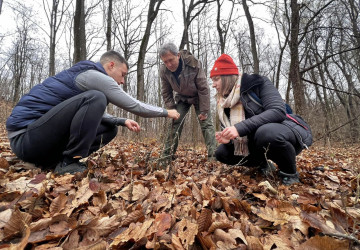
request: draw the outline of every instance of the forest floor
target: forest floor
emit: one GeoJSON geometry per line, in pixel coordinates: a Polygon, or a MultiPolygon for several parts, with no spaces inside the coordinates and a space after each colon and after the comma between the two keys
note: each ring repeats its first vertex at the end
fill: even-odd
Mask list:
{"type": "Polygon", "coordinates": [[[125,141],[118,138],[86,159],[89,171],[83,174],[59,176],[18,160],[10,150],[5,131],[2,125],[0,134],[0,248],[25,249],[337,249],[359,249],[359,229],[360,209],[359,198],[360,146],[344,146],[336,148],[327,148],[316,146],[302,152],[296,160],[302,183],[289,186],[281,185],[276,175],[267,178],[261,175],[253,168],[227,166],[216,162],[209,162],[204,158],[205,148],[180,147],[175,160],[163,170],[157,162],[162,145],[150,140],[146,142],[125,141]]]}

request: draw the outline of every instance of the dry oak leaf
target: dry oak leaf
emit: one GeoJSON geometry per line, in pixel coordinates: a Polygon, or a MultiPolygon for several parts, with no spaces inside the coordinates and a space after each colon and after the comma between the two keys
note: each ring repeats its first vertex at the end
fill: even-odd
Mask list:
{"type": "Polygon", "coordinates": [[[76,193],[75,198],[72,202],[72,206],[73,206],[76,208],[80,206],[80,205],[87,204],[89,199],[92,197],[94,192],[91,190],[87,184],[86,184],[84,185],[83,185],[78,189],[76,193]]]}
{"type": "Polygon", "coordinates": [[[193,183],[192,186],[192,194],[194,198],[195,198],[197,202],[201,204],[203,202],[203,198],[201,193],[199,189],[195,183],[193,183]]]}
{"type": "Polygon", "coordinates": [[[55,223],[49,226],[49,230],[52,234],[57,235],[66,235],[71,229],[69,228],[69,224],[65,221],[60,221],[57,223],[55,223]]]}
{"type": "Polygon", "coordinates": [[[10,219],[6,224],[4,227],[4,236],[6,237],[14,235],[20,232],[24,232],[24,231],[30,223],[32,218],[33,217],[29,214],[24,212],[19,211],[19,209],[17,208],[15,208],[11,215],[10,219]]]}
{"type": "Polygon", "coordinates": [[[294,215],[292,216],[290,216],[289,221],[293,229],[297,229],[299,230],[306,236],[308,235],[308,231],[309,225],[303,221],[302,220],[300,217],[301,216],[294,215]]]}
{"type": "Polygon", "coordinates": [[[136,222],[141,218],[145,215],[144,214],[142,210],[136,210],[132,212],[127,215],[125,219],[121,222],[121,226],[127,226],[134,222],[136,222]]]}
{"type": "Polygon", "coordinates": [[[264,248],[263,244],[260,241],[258,237],[252,236],[247,236],[246,239],[248,243],[248,249],[255,250],[263,250],[264,248]]]}
{"type": "MultiPolygon", "coordinates": [[[[131,197],[132,201],[135,201],[140,200],[146,197],[149,193],[149,189],[141,184],[135,184],[137,185],[133,185],[132,191],[132,195],[131,197]]],[[[130,192],[132,184],[130,184],[125,187],[119,192],[114,195],[116,197],[122,197],[123,199],[128,201],[130,196],[130,192]]]]}
{"type": "Polygon", "coordinates": [[[6,184],[5,185],[7,192],[16,191],[25,192],[31,189],[35,189],[40,190],[43,185],[42,183],[35,184],[31,184],[32,179],[28,179],[28,178],[24,176],[6,184]]]}
{"type": "Polygon", "coordinates": [[[143,222],[145,223],[134,223],[130,224],[129,228],[124,231],[116,237],[115,238],[112,243],[111,242],[110,248],[114,248],[121,244],[122,243],[132,240],[136,242],[144,237],[148,237],[152,233],[150,231],[148,234],[148,230],[151,226],[154,220],[155,219],[149,219],[145,221],[143,222]]]}
{"type": "Polygon", "coordinates": [[[119,227],[120,223],[118,220],[118,216],[114,215],[110,217],[106,216],[99,219],[94,227],[99,233],[100,237],[101,236],[107,235],[119,227]]]}
{"type": "Polygon", "coordinates": [[[281,225],[285,224],[289,222],[290,217],[287,213],[283,212],[282,212],[277,208],[273,208],[273,209],[267,206],[264,209],[263,207],[257,208],[253,206],[252,207],[252,212],[257,215],[263,219],[267,221],[273,222],[274,226],[281,225]]]}
{"type": "Polygon", "coordinates": [[[172,239],[171,244],[163,244],[167,247],[173,250],[183,250],[185,249],[182,244],[180,238],[174,234],[172,234],[172,239]]]}
{"type": "Polygon", "coordinates": [[[246,238],[242,231],[238,229],[229,229],[229,233],[231,236],[232,237],[236,240],[238,238],[240,238],[243,242],[244,244],[248,245],[248,242],[247,244],[246,238]]]}
{"type": "Polygon", "coordinates": [[[29,225],[24,225],[24,228],[22,230],[22,236],[23,236],[20,243],[13,245],[10,246],[9,250],[14,250],[25,249],[26,245],[28,244],[28,240],[31,232],[29,227],[27,226],[29,225]]]}
{"type": "Polygon", "coordinates": [[[70,228],[75,228],[77,223],[76,219],[70,218],[65,214],[59,214],[49,218],[43,218],[35,222],[32,222],[30,225],[31,231],[33,232],[42,230],[47,228],[52,224],[64,221],[68,222],[70,228]]]}
{"type": "Polygon", "coordinates": [[[13,209],[7,209],[1,212],[0,213],[0,228],[3,228],[10,219],[11,218],[12,210],[13,209]]]}
{"type": "Polygon", "coordinates": [[[102,207],[106,205],[107,203],[107,198],[106,194],[104,190],[100,190],[98,193],[94,193],[93,195],[93,199],[92,202],[94,206],[102,207]]]}
{"type": "Polygon", "coordinates": [[[309,224],[310,226],[323,232],[324,233],[339,233],[338,231],[331,227],[327,225],[326,221],[321,216],[314,213],[311,213],[301,212],[301,216],[302,220],[309,224]]]}
{"type": "Polygon", "coordinates": [[[216,245],[212,238],[210,234],[205,236],[203,236],[199,234],[196,236],[201,245],[203,249],[207,249],[214,250],[216,249],[216,245]]]}
{"type": "Polygon", "coordinates": [[[200,233],[208,230],[212,222],[212,211],[210,209],[204,208],[201,211],[199,218],[197,219],[198,227],[198,232],[200,233]]]}
{"type": "Polygon", "coordinates": [[[59,213],[64,209],[68,199],[66,195],[64,193],[60,193],[59,196],[54,199],[53,200],[50,205],[49,209],[50,213],[51,216],[56,215],[54,214],[59,213]]]}
{"type": "Polygon", "coordinates": [[[345,229],[349,228],[347,227],[352,227],[354,223],[353,219],[345,213],[342,209],[333,207],[330,207],[331,216],[335,224],[335,228],[339,231],[343,230],[343,232],[343,233],[347,233],[344,230],[345,229]]]}
{"type": "MultiPolygon", "coordinates": [[[[101,250],[105,249],[104,250],[109,248],[109,244],[103,240],[99,240],[95,243],[90,245],[82,246],[79,247],[75,249],[77,250],[101,250]]],[[[53,247],[52,250],[54,249],[55,250],[53,247]]],[[[36,249],[38,249],[37,247],[36,249]]]]}
{"type": "Polygon", "coordinates": [[[156,232],[156,236],[158,236],[159,237],[163,235],[165,230],[169,229],[171,227],[171,223],[172,219],[170,214],[164,213],[160,213],[162,214],[156,214],[155,218],[154,227],[156,232]]]}
{"type": "Polygon", "coordinates": [[[1,157],[0,158],[0,168],[5,169],[9,169],[9,164],[7,160],[5,158],[1,157]]]}
{"type": "Polygon", "coordinates": [[[318,235],[316,235],[305,242],[295,249],[298,250],[304,250],[302,249],[311,250],[324,250],[322,249],[331,250],[348,249],[350,243],[346,240],[341,240],[335,239],[331,237],[325,236],[322,237],[318,235]]]}
{"type": "Polygon", "coordinates": [[[236,246],[236,241],[230,234],[226,232],[221,229],[217,229],[214,231],[213,238],[214,240],[219,249],[234,249],[236,246]]]}
{"type": "Polygon", "coordinates": [[[202,184],[202,188],[201,189],[203,196],[204,199],[206,200],[210,200],[212,196],[212,193],[210,189],[206,184],[202,184]]]}
{"type": "Polygon", "coordinates": [[[183,219],[179,222],[178,223],[178,235],[180,239],[183,246],[187,249],[194,243],[195,237],[198,232],[198,225],[194,223],[193,223],[187,219],[183,219]]]}
{"type": "Polygon", "coordinates": [[[92,178],[89,182],[89,188],[95,193],[99,192],[100,188],[100,184],[97,178],[92,178]]]}
{"type": "Polygon", "coordinates": [[[39,174],[35,176],[36,177],[29,182],[32,184],[37,184],[42,182],[42,181],[47,179],[47,176],[46,175],[42,173],[43,174],[39,174]]]}
{"type": "Polygon", "coordinates": [[[232,224],[228,221],[216,221],[212,223],[208,230],[208,233],[212,233],[213,232],[217,229],[227,229],[232,227],[232,224]]]}
{"type": "Polygon", "coordinates": [[[263,201],[266,201],[268,198],[266,195],[261,193],[262,194],[258,193],[252,193],[252,195],[259,199],[263,201]]]}
{"type": "Polygon", "coordinates": [[[264,249],[269,249],[284,250],[293,249],[293,245],[290,240],[285,237],[282,237],[278,235],[266,235],[264,239],[264,249]],[[275,244],[276,246],[276,247],[274,246],[275,244]]]}
{"type": "Polygon", "coordinates": [[[157,212],[161,209],[165,210],[171,208],[171,202],[173,198],[173,195],[164,193],[163,195],[157,198],[157,202],[153,204],[154,211],[157,212]]]}

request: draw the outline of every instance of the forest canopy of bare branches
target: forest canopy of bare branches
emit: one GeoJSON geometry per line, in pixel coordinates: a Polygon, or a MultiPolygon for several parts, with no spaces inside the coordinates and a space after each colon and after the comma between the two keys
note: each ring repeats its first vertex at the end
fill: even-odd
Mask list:
{"type": "MultiPolygon", "coordinates": [[[[360,0],[275,0],[271,1],[233,0],[186,0],[174,2],[169,0],[114,1],[110,0],[65,0],[3,1],[0,12],[1,23],[0,36],[0,100],[13,104],[34,85],[81,60],[98,60],[100,55],[106,50],[113,49],[123,54],[130,64],[130,70],[123,89],[137,98],[156,105],[163,105],[159,90],[160,84],[158,73],[160,62],[157,51],[162,43],[172,41],[180,47],[189,50],[201,60],[208,74],[216,58],[223,53],[231,55],[243,72],[260,74],[269,77],[285,99],[297,113],[305,117],[312,126],[315,141],[332,142],[357,142],[359,138],[360,31],[359,20],[360,0]]],[[[160,120],[146,122],[145,129],[151,134],[159,133],[163,126],[159,126],[160,120]]],[[[184,136],[195,140],[201,140],[199,128],[186,130],[196,136],[184,136]]],[[[108,112],[123,116],[131,116],[110,106],[108,112]]]]}

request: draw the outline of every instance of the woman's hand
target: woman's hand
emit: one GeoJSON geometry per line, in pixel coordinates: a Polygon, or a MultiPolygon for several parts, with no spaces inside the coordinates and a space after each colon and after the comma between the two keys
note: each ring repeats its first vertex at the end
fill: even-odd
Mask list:
{"type": "Polygon", "coordinates": [[[136,121],[129,119],[128,118],[125,122],[125,126],[131,131],[138,132],[140,131],[140,127],[138,123],[136,121]]]}
{"type": "Polygon", "coordinates": [[[227,127],[221,132],[221,136],[225,138],[226,139],[230,140],[234,139],[239,136],[237,129],[233,126],[229,127],[227,127]]]}
{"type": "Polygon", "coordinates": [[[222,144],[226,144],[230,142],[230,140],[224,138],[221,134],[221,132],[216,132],[215,135],[216,140],[220,143],[222,144]]]}
{"type": "Polygon", "coordinates": [[[168,116],[168,118],[172,118],[176,120],[180,118],[180,114],[178,113],[176,109],[170,109],[172,110],[167,110],[168,114],[167,118],[168,116]]]}

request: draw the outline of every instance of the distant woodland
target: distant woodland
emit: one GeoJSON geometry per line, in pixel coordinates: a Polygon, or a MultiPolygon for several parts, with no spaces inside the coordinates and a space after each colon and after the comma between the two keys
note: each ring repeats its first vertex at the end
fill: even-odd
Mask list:
{"type": "MultiPolygon", "coordinates": [[[[360,16],[360,0],[258,0],[177,0],[178,9],[170,8],[176,2],[172,0],[120,0],[62,0],[10,1],[4,0],[0,5],[0,15],[9,15],[12,19],[7,21],[16,28],[10,30],[6,29],[7,23],[2,22],[0,32],[0,100],[12,105],[34,85],[81,60],[98,60],[101,53],[112,49],[120,52],[128,61],[131,67],[123,89],[138,99],[159,106],[163,105],[158,74],[161,63],[157,52],[162,43],[172,41],[182,49],[188,50],[201,60],[208,75],[215,59],[223,53],[230,54],[243,72],[260,74],[269,77],[295,112],[306,118],[311,125],[315,141],[326,144],[339,142],[354,143],[360,141],[360,16]],[[175,24],[174,11],[179,18],[175,24]],[[174,41],[174,34],[181,38],[174,41]]],[[[202,139],[199,127],[193,114],[188,114],[194,119],[188,119],[184,133],[188,133],[183,140],[195,143],[202,139]]],[[[143,120],[142,125],[146,131],[146,136],[161,134],[164,130],[164,119],[143,120]]],[[[134,118],[129,114],[110,105],[108,112],[116,115],[134,118]]],[[[8,112],[1,110],[2,122],[6,117],[8,112]]]]}

